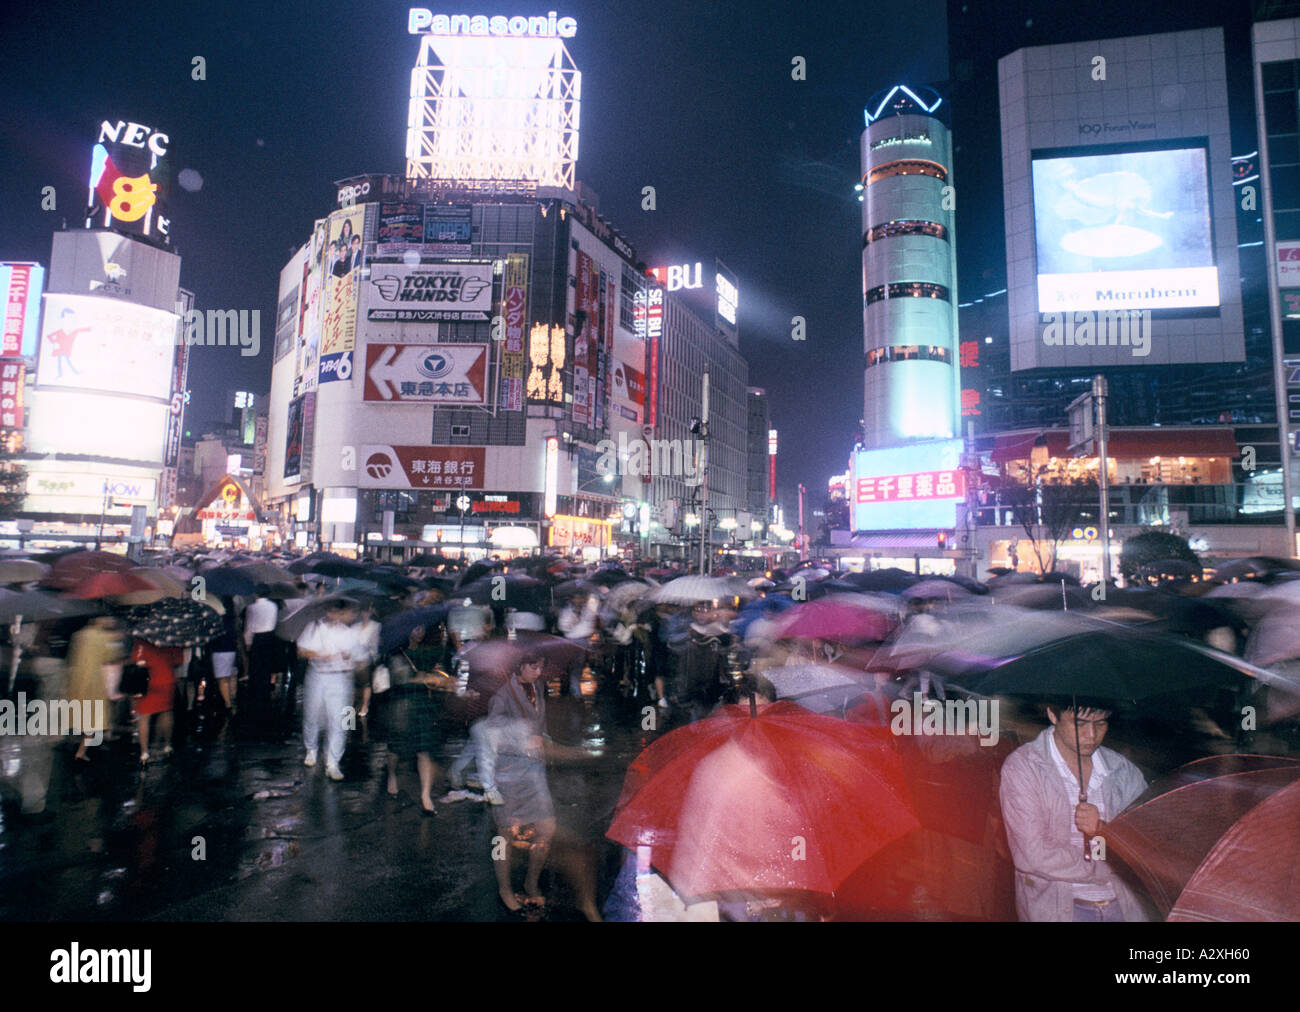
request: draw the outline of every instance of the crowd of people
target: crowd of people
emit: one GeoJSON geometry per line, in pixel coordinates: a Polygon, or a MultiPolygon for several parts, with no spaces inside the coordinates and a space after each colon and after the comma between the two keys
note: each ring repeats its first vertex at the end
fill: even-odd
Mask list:
{"type": "MultiPolygon", "coordinates": [[[[333,782],[345,780],[344,757],[354,731],[382,749],[385,794],[399,797],[404,776],[413,776],[420,812],[435,819],[441,806],[465,802],[482,805],[494,828],[490,861],[503,909],[522,916],[546,909],[542,878],[559,832],[547,764],[588,756],[555,740],[548,719],[547,696],[609,694],[659,733],[727,714],[788,715],[792,704],[881,731],[916,820],[912,831],[890,842],[832,903],[763,900],[714,902],[703,916],[733,920],[881,915],[1040,920],[1135,920],[1150,913],[1108,861],[1090,859],[1090,846],[1148,786],[1148,777],[1122,753],[1102,746],[1113,710],[1105,699],[1052,697],[1040,715],[1048,725],[1004,721],[1001,747],[981,749],[973,737],[901,738],[895,720],[897,701],[945,701],[942,667],[925,661],[952,646],[969,588],[952,578],[945,593],[887,594],[813,568],[755,578],[690,576],[674,566],[585,566],[553,557],[509,563],[490,560],[465,569],[446,559],[434,567],[351,567],[348,585],[303,566],[293,583],[259,583],[249,593],[222,595],[216,621],[189,647],[152,642],[129,612],[106,599],[101,613],[11,627],[14,689],[73,700],[106,718],[83,728],[70,761],[93,765],[100,742],[126,736],[142,767],[169,760],[185,739],[220,733],[282,740],[301,725],[303,766],[333,782]],[[849,632],[801,631],[787,620],[810,615],[809,600],[827,605],[817,616],[856,611],[849,632]],[[830,680],[840,702],[791,688],[796,675],[830,680]],[[512,857],[526,853],[521,886],[512,857]]],[[[702,916],[638,847],[624,844],[618,877],[600,909],[594,868],[575,862],[560,866],[582,915],[596,919],[695,919],[702,916]]],[[[45,807],[45,787],[24,781],[23,813],[39,819],[45,807]]]]}

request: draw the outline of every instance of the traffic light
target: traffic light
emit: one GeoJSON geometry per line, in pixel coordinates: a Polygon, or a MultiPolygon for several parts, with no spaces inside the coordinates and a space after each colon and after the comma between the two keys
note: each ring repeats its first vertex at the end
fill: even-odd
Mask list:
{"type": "Polygon", "coordinates": [[[937,532],[937,547],[941,550],[946,550],[948,546],[948,532],[937,532]]]}

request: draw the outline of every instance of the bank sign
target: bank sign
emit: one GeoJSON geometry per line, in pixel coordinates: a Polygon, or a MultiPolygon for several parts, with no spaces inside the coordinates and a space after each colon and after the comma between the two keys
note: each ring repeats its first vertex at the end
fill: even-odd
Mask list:
{"type": "Polygon", "coordinates": [[[429,264],[416,266],[372,263],[368,292],[367,319],[378,321],[415,322],[457,321],[488,321],[491,317],[493,290],[491,264],[429,264]]]}

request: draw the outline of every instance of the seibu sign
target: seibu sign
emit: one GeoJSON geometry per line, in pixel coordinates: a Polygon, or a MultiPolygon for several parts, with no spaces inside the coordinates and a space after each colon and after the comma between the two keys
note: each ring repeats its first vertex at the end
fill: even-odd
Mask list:
{"type": "Polygon", "coordinates": [[[447,36],[573,38],[576,34],[576,20],[571,17],[557,17],[557,12],[551,10],[546,16],[492,16],[459,14],[455,15],[433,14],[428,8],[409,8],[408,33],[447,36]]]}

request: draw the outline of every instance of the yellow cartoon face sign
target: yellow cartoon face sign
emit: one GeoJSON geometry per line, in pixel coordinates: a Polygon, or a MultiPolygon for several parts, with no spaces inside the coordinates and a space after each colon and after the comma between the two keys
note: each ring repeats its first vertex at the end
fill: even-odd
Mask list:
{"type": "Polygon", "coordinates": [[[237,505],[241,498],[241,492],[237,485],[232,483],[228,483],[222,486],[220,495],[222,499],[228,506],[233,507],[237,505]]]}

